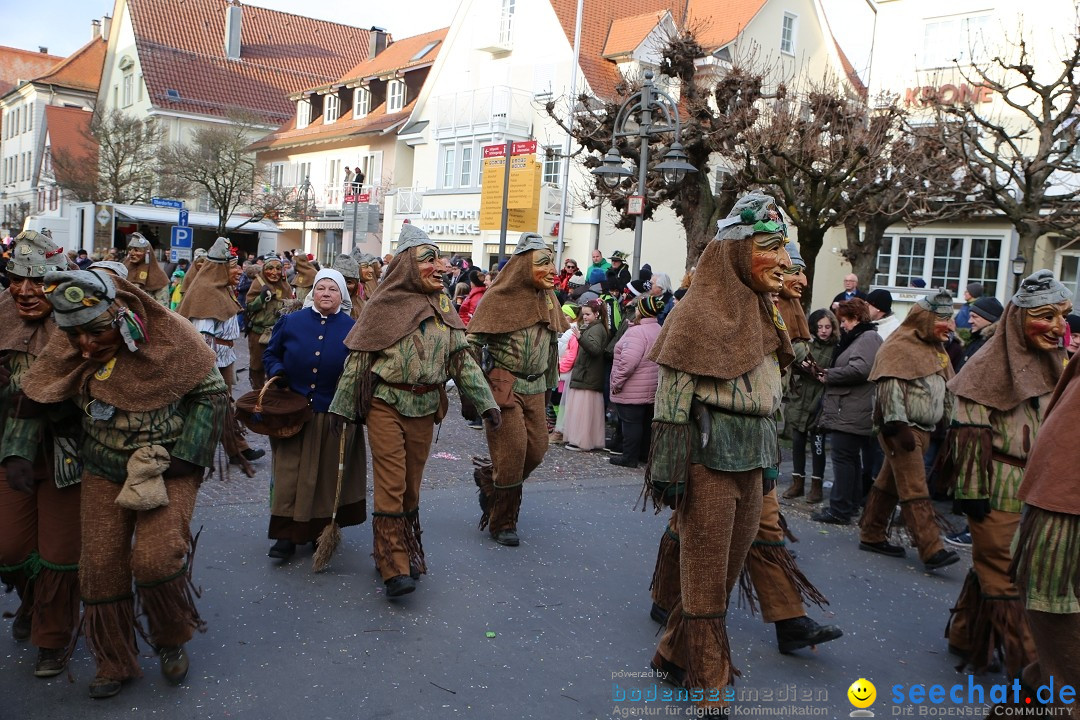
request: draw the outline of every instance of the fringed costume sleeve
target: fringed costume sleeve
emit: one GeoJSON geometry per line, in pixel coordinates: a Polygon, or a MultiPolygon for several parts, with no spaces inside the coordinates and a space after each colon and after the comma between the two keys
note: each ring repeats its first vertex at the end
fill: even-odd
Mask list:
{"type": "Polygon", "coordinates": [[[955,480],[955,498],[960,499],[984,499],[990,497],[990,484],[993,471],[993,434],[989,407],[960,398],[957,417],[949,432],[947,450],[952,454],[948,466],[953,469],[952,476],[945,481],[955,480]]]}
{"type": "Polygon", "coordinates": [[[4,424],[2,443],[3,451],[1,461],[13,457],[18,457],[33,462],[38,458],[44,428],[46,423],[45,418],[39,417],[25,418],[9,417],[4,424]]]}
{"type": "Polygon", "coordinates": [[[209,467],[213,465],[214,450],[219,441],[224,425],[228,401],[227,388],[219,371],[215,368],[182,399],[180,406],[181,411],[184,416],[183,428],[180,436],[170,451],[172,456],[192,463],[201,467],[209,467]]]}
{"type": "Polygon", "coordinates": [[[876,402],[879,409],[883,423],[899,422],[905,424],[909,424],[904,394],[903,381],[892,377],[887,377],[877,381],[876,394],[876,402]]]}
{"type": "Polygon", "coordinates": [[[652,438],[645,478],[645,487],[651,494],[656,512],[666,505],[674,508],[678,498],[684,491],[689,477],[694,429],[691,420],[691,407],[694,395],[694,376],[682,371],[677,371],[660,365],[658,384],[652,429],[652,438]]]}
{"type": "Polygon", "coordinates": [[[480,414],[497,407],[488,382],[475,358],[472,349],[463,332],[455,329],[452,333],[452,343],[448,366],[448,373],[464,397],[472,403],[480,414]]]}
{"type": "Polygon", "coordinates": [[[361,388],[363,384],[363,377],[369,372],[372,361],[372,353],[355,351],[349,354],[345,364],[343,372],[338,382],[335,394],[329,408],[329,412],[343,417],[350,421],[356,421],[361,399],[361,388]]]}

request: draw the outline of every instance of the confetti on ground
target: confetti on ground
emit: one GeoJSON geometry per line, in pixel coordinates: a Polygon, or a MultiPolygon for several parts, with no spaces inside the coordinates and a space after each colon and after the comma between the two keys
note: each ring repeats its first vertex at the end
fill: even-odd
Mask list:
{"type": "Polygon", "coordinates": [[[487,631],[485,634],[486,638],[495,638],[496,636],[496,632],[492,631],[487,631]]]}
{"type": "Polygon", "coordinates": [[[435,453],[432,458],[451,460],[459,460],[460,458],[452,453],[444,452],[435,453]]]}

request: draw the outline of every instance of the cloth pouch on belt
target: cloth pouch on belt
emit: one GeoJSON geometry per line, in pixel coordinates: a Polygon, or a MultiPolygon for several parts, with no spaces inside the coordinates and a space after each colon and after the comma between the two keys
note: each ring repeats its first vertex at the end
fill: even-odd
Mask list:
{"type": "Polygon", "coordinates": [[[268,345],[270,341],[272,333],[273,328],[269,327],[263,331],[260,335],[257,342],[261,345],[268,345]]]}
{"type": "Polygon", "coordinates": [[[513,387],[516,378],[510,371],[500,367],[495,367],[488,371],[487,376],[494,400],[500,409],[510,408],[515,404],[513,387]]]}
{"type": "Polygon", "coordinates": [[[170,466],[171,456],[167,449],[159,445],[152,445],[136,449],[127,462],[127,478],[115,501],[120,506],[130,510],[141,511],[149,510],[168,505],[168,498],[163,473],[170,466]]]}

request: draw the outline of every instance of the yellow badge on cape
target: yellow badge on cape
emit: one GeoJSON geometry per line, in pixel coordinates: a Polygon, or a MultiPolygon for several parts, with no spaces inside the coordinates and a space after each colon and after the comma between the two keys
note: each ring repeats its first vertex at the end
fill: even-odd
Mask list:
{"type": "Polygon", "coordinates": [[[554,305],[552,299],[550,295],[549,294],[546,298],[547,307],[549,310],[554,308],[554,305]]]}
{"type": "Polygon", "coordinates": [[[945,369],[949,364],[949,358],[947,354],[943,352],[938,352],[937,355],[939,360],[940,368],[945,369]]]}
{"type": "Polygon", "coordinates": [[[115,357],[111,359],[104,365],[96,371],[94,375],[95,379],[102,381],[106,380],[110,377],[116,363],[116,359],[115,357]]]}
{"type": "Polygon", "coordinates": [[[139,278],[144,280],[146,279],[148,275],[147,271],[141,271],[139,274],[139,278]]]}
{"type": "Polygon", "coordinates": [[[440,294],[439,301],[440,310],[443,312],[450,312],[450,301],[448,297],[444,294],[440,294]]]}
{"type": "Polygon", "coordinates": [[[772,306],[772,312],[774,325],[781,331],[787,331],[786,325],[776,305],[774,303],[772,306]]]}

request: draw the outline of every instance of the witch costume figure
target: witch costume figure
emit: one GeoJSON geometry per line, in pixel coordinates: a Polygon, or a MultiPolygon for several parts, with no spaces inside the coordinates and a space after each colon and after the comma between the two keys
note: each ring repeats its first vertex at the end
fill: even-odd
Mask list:
{"type": "Polygon", "coordinates": [[[1020,524],[1022,503],[1018,495],[1031,446],[1040,436],[1043,414],[1066,365],[1066,355],[1062,343],[1072,305],[1072,293],[1047,270],[1041,270],[1024,280],[986,343],[947,385],[957,398],[957,412],[949,437],[950,464],[957,472],[954,496],[967,517],[972,540],[972,564],[946,630],[950,650],[977,672],[984,672],[994,659],[995,651],[1001,654],[1007,677],[1017,677],[1023,668],[1037,659],[1035,644],[1024,613],[1022,595],[1008,577],[1012,556],[1011,545],[1020,524]]]}
{"type": "Polygon", "coordinates": [[[474,476],[480,491],[481,516],[480,529],[487,528],[497,544],[518,546],[517,524],[522,498],[523,483],[542,461],[548,447],[548,432],[545,412],[547,392],[558,384],[558,338],[569,326],[554,292],[554,253],[537,233],[523,233],[512,255],[479,305],[469,324],[469,341],[480,355],[490,359],[485,366],[492,393],[502,413],[502,425],[497,430],[489,424],[485,428],[492,463],[476,468],[474,476]]]}
{"type": "MultiPolygon", "coordinates": [[[[95,270],[47,273],[44,288],[60,328],[23,378],[25,396],[38,403],[72,402],[81,413],[83,438],[80,446],[82,543],[79,570],[86,640],[98,668],[89,689],[92,698],[106,698],[120,693],[123,682],[141,675],[136,644],[136,627],[160,657],[162,675],[171,685],[184,681],[190,664],[183,645],[205,625],[196,610],[191,574],[194,545],[190,524],[199,487],[219,439],[228,401],[226,386],[216,366],[215,355],[188,321],[154,302],[152,298],[124,280],[95,270]]],[[[40,436],[31,428],[18,428],[12,436],[28,440],[22,443],[5,442],[6,452],[25,457],[37,454],[29,439],[40,436]]]]}
{"type": "MultiPolygon", "coordinates": [[[[228,238],[218,237],[206,256],[206,265],[177,308],[178,314],[189,319],[216,355],[217,366],[228,387],[230,399],[236,382],[236,354],[234,346],[241,335],[239,315],[242,309],[236,299],[235,288],[241,273],[236,257],[231,253],[232,245],[228,238]]],[[[265,450],[250,447],[234,417],[232,402],[223,430],[222,444],[230,463],[240,465],[250,478],[256,473],[250,463],[264,456],[265,450]]]]}
{"type": "Polygon", "coordinates": [[[0,410],[5,432],[2,479],[0,483],[0,581],[15,589],[21,602],[12,626],[12,635],[16,641],[29,640],[39,649],[33,675],[40,677],[58,676],[65,669],[65,651],[74,640],[79,614],[78,586],[80,477],[77,453],[79,420],[72,408],[44,406],[27,399],[22,391],[23,378],[44,351],[50,338],[58,332],[43,288],[46,273],[67,269],[66,256],[47,236],[27,230],[16,237],[6,271],[10,284],[0,297],[0,380],[0,410]],[[22,438],[16,435],[20,428],[33,434],[22,438]],[[10,418],[34,419],[22,424],[10,418]]]}
{"type": "Polygon", "coordinates": [[[950,424],[954,411],[955,397],[946,384],[954,375],[943,345],[953,329],[953,297],[944,289],[917,301],[901,325],[878,350],[869,379],[876,383],[875,425],[886,457],[882,468],[870,490],[860,522],[860,549],[892,557],[903,557],[906,553],[903,547],[888,542],[888,533],[894,511],[899,504],[905,527],[927,571],[939,569],[959,561],[958,554],[944,548],[941,536],[940,520],[931,501],[923,459],[932,433],[939,423],[950,424]]]}
{"type": "Polygon", "coordinates": [[[246,294],[246,318],[248,330],[249,365],[249,378],[253,390],[261,390],[266,380],[262,357],[265,348],[269,343],[272,330],[278,319],[284,312],[287,301],[294,299],[293,290],[284,276],[283,264],[280,258],[272,254],[268,254],[259,273],[253,280],[246,294]]]}
{"type": "Polygon", "coordinates": [[[410,224],[402,227],[396,252],[383,281],[346,338],[345,346],[351,351],[328,411],[349,421],[363,420],[367,425],[374,480],[374,507],[372,517],[375,562],[391,599],[415,591],[416,579],[427,570],[421,539],[420,486],[435,426],[447,414],[446,380],[453,378],[459,391],[497,428],[501,415],[482,372],[470,352],[462,322],[442,289],[443,261],[436,246],[422,230],[410,224]]]}
{"type": "Polygon", "coordinates": [[[140,233],[135,232],[130,235],[127,247],[127,255],[124,260],[124,264],[128,271],[128,280],[151,296],[164,307],[168,308],[170,300],[169,293],[169,279],[158,263],[154,250],[150,242],[140,233]]]}
{"type": "Polygon", "coordinates": [[[363,291],[360,282],[360,265],[350,254],[338,254],[331,267],[340,273],[345,281],[351,306],[349,310],[350,316],[354,321],[358,319],[362,309],[363,299],[357,295],[363,291]]]}
{"type": "Polygon", "coordinates": [[[793,360],[787,332],[769,294],[780,291],[784,272],[790,265],[782,221],[770,208],[771,198],[756,193],[743,197],[700,257],[694,284],[667,321],[650,357],[660,366],[646,485],[658,512],[664,505],[675,508],[680,542],[680,592],[651,665],[676,684],[704,690],[702,702],[710,706],[724,706],[720,688],[731,684],[735,675],[725,621],[728,601],[758,528],[765,488],[764,472],[778,465],[775,416],[782,399],[781,369],[793,360]]]}

